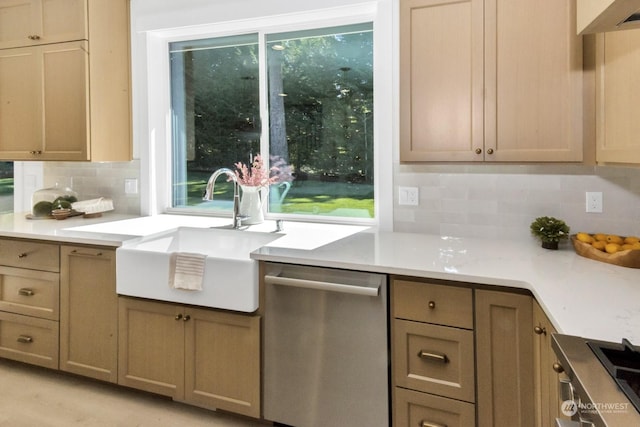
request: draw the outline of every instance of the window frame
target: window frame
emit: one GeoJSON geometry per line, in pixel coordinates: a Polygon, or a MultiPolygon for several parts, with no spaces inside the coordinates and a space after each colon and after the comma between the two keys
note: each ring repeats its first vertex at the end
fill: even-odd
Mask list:
{"type": "MultiPolygon", "coordinates": [[[[385,62],[383,51],[389,51],[390,25],[381,22],[378,2],[367,3],[291,14],[176,28],[152,30],[139,32],[138,43],[132,42],[134,96],[134,141],[140,141],[134,148],[141,161],[141,207],[143,215],[154,215],[164,213],[221,216],[230,216],[226,211],[206,212],[181,208],[172,208],[172,191],[171,117],[169,43],[180,41],[254,33],[258,34],[260,44],[264,46],[266,34],[356,24],[366,22],[373,22],[374,52],[374,218],[354,218],[285,214],[280,217],[277,213],[267,212],[267,219],[283,218],[289,220],[302,220],[311,222],[367,224],[389,229],[392,222],[392,204],[381,202],[390,200],[392,196],[392,180],[391,147],[381,141],[392,141],[392,135],[380,125],[385,116],[388,123],[391,115],[391,66],[385,62]]],[[[268,98],[266,56],[265,50],[261,48],[259,57],[260,63],[260,113],[263,118],[268,118],[268,98]]],[[[268,123],[263,122],[261,137],[261,152],[268,152],[268,123]]]]}

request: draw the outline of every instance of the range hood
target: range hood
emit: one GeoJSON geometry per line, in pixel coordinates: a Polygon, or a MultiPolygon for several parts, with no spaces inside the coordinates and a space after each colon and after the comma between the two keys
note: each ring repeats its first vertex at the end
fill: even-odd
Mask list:
{"type": "Polygon", "coordinates": [[[579,35],[638,28],[640,28],[640,0],[577,0],[577,32],[579,35]]]}

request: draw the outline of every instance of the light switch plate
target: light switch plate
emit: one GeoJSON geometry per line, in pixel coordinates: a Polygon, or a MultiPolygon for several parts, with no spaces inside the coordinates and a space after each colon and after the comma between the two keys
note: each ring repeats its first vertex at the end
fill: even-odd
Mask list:
{"type": "Polygon", "coordinates": [[[124,180],[125,184],[125,194],[137,194],[138,192],[138,180],[134,178],[135,179],[126,179],[124,180]]]}
{"type": "Polygon", "coordinates": [[[398,201],[399,205],[419,206],[419,189],[416,187],[398,187],[398,195],[399,199],[398,201]]]}

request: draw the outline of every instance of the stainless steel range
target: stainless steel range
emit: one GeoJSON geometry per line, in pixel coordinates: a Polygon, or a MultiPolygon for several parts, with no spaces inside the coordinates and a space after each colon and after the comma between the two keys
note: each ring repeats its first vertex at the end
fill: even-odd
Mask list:
{"type": "Polygon", "coordinates": [[[558,427],[623,427],[640,426],[640,348],[635,347],[625,340],[621,343],[615,343],[593,340],[572,336],[555,334],[551,343],[561,365],[553,367],[566,374],[566,379],[561,379],[562,411],[566,416],[570,416],[572,421],[557,420],[558,427]]]}

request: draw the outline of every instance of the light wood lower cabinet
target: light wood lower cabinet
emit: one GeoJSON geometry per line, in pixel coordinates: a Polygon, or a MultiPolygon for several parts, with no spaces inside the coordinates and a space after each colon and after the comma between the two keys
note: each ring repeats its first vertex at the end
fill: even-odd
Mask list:
{"type": "Polygon", "coordinates": [[[118,315],[115,272],[115,251],[112,249],[89,247],[61,246],[61,271],[60,276],[61,288],[60,345],[60,369],[66,371],[105,381],[117,382],[117,319],[118,315]]]}
{"type": "Polygon", "coordinates": [[[490,426],[533,427],[535,420],[533,337],[532,327],[533,323],[532,300],[531,296],[503,292],[484,290],[476,290],[475,295],[476,324],[477,414],[479,427],[490,426]]]}
{"type": "Polygon", "coordinates": [[[260,398],[260,317],[151,301],[119,297],[119,384],[168,396],[174,399],[206,408],[216,408],[257,418],[261,415],[260,398]]]}
{"type": "Polygon", "coordinates": [[[533,304],[534,334],[534,364],[535,384],[536,406],[536,427],[545,427],[554,425],[556,418],[565,418],[560,411],[561,400],[559,390],[559,374],[553,369],[553,365],[557,362],[557,358],[551,346],[551,335],[557,332],[538,303],[534,299],[533,304]]]}
{"type": "Polygon", "coordinates": [[[396,411],[395,422],[395,426],[438,427],[442,426],[451,427],[471,427],[475,425],[475,407],[473,404],[445,398],[434,395],[398,388],[395,392],[396,411]]]}
{"type": "Polygon", "coordinates": [[[469,288],[406,280],[394,278],[391,283],[392,334],[392,360],[393,416],[395,426],[462,426],[469,427],[475,425],[475,391],[473,309],[473,290],[469,288]]]}
{"type": "Polygon", "coordinates": [[[59,245],[24,240],[0,239],[0,357],[6,358],[50,368],[57,369],[59,364],[58,338],[59,330],[59,245]]]}

